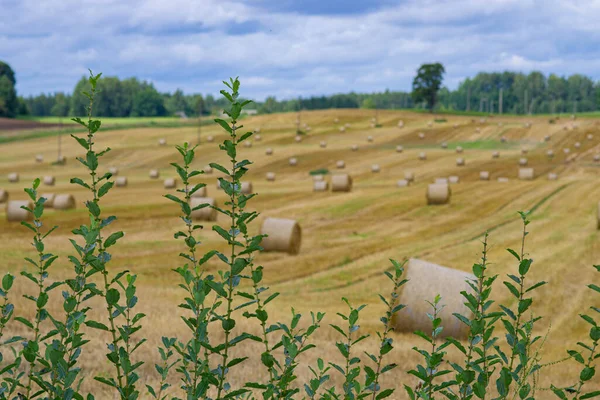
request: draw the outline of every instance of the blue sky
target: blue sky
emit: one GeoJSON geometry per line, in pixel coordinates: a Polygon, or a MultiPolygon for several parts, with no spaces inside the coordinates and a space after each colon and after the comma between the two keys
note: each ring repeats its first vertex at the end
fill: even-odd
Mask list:
{"type": "Polygon", "coordinates": [[[88,69],[123,78],[134,76],[153,82],[160,91],[173,91],[179,87],[186,92],[218,93],[223,79],[239,74],[244,95],[261,101],[268,95],[285,98],[355,91],[409,90],[414,73],[421,63],[440,61],[446,66],[446,85],[454,89],[461,80],[480,71],[540,71],[565,75],[581,72],[597,80],[600,76],[600,0],[0,0],[0,59],[9,63],[17,71],[17,91],[23,95],[60,91],[71,92],[76,82],[88,69]]]}

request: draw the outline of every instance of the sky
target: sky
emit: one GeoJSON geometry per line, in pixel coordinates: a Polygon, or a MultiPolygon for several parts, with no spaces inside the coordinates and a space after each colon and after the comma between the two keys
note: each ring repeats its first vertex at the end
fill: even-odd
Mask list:
{"type": "Polygon", "coordinates": [[[416,71],[421,63],[442,62],[446,69],[444,84],[452,90],[464,79],[481,71],[539,71],[564,75],[582,73],[596,80],[600,78],[600,0],[0,0],[0,59],[9,63],[16,72],[18,93],[25,96],[57,91],[72,92],[76,82],[87,70],[124,78],[135,76],[152,82],[159,91],[171,92],[179,88],[188,93],[217,94],[222,87],[221,81],[231,76],[239,76],[242,83],[241,95],[260,101],[271,94],[280,99],[337,93],[409,90],[416,71]]]}

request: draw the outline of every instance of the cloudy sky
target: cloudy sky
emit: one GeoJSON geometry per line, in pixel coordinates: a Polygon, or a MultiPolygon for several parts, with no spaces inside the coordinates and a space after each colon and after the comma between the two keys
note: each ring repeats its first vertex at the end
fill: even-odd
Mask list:
{"type": "Polygon", "coordinates": [[[186,92],[218,93],[221,79],[240,75],[243,95],[261,100],[270,95],[284,98],[354,91],[409,90],[414,72],[421,63],[440,61],[446,66],[446,85],[454,89],[461,80],[480,71],[500,71],[505,70],[554,72],[560,74],[582,73],[600,79],[600,0],[0,0],[0,59],[9,63],[17,73],[17,91],[23,95],[60,91],[71,92],[75,83],[88,69],[123,78],[133,76],[152,81],[160,91],[172,91],[179,87],[186,92]]]}

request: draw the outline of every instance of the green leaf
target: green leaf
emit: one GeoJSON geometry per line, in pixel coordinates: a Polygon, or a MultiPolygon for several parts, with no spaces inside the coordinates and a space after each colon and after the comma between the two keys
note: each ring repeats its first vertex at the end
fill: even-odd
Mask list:
{"type": "Polygon", "coordinates": [[[594,391],[585,394],[578,398],[581,400],[587,399],[600,396],[600,391],[594,391]]]}
{"type": "Polygon", "coordinates": [[[389,397],[394,391],[394,389],[387,389],[381,392],[376,396],[376,400],[380,400],[389,397]]]}
{"type": "Polygon", "coordinates": [[[116,244],[117,240],[123,237],[124,235],[125,234],[121,231],[111,234],[104,242],[104,247],[107,248],[115,244],[116,244]]]}
{"type": "Polygon", "coordinates": [[[118,290],[113,288],[110,288],[106,293],[106,300],[109,305],[113,306],[117,304],[120,298],[120,294],[118,290]]]}
{"type": "Polygon", "coordinates": [[[585,382],[586,381],[590,380],[595,374],[595,368],[593,367],[586,367],[581,371],[580,376],[580,380],[585,382]]]}
{"type": "Polygon", "coordinates": [[[109,331],[109,328],[105,325],[99,322],[90,320],[89,321],[85,321],[85,325],[91,328],[107,331],[109,331]]]}
{"type": "Polygon", "coordinates": [[[14,276],[9,273],[8,273],[6,274],[5,274],[2,280],[2,287],[5,292],[9,291],[11,288],[13,284],[14,280],[14,276]]]}
{"type": "Polygon", "coordinates": [[[225,130],[229,133],[233,133],[233,131],[231,127],[225,120],[221,119],[215,119],[213,120],[217,123],[225,130]]]}

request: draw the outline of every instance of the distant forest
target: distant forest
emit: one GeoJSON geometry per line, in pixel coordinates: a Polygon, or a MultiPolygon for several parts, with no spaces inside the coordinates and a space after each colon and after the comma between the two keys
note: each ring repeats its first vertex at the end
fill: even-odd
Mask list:
{"type": "MultiPolygon", "coordinates": [[[[500,92],[502,91],[502,112],[515,114],[538,113],[566,113],[595,111],[600,109],[600,84],[585,76],[577,74],[566,77],[555,75],[544,76],[540,71],[527,74],[513,72],[489,73],[482,72],[460,83],[459,87],[453,91],[443,88],[439,93],[437,109],[443,111],[475,111],[498,113],[500,92]]],[[[121,80],[116,77],[105,77],[100,82],[95,111],[96,115],[108,117],[149,116],[170,116],[182,112],[193,118],[200,113],[207,115],[219,112],[225,104],[211,95],[185,94],[180,90],[170,93],[159,93],[151,83],[132,78],[121,80]]],[[[413,103],[411,92],[387,91],[379,93],[353,93],[280,100],[270,96],[263,102],[256,102],[257,112],[264,113],[335,108],[400,109],[422,109],[425,105],[413,103]]],[[[76,85],[72,94],[58,93],[19,98],[19,114],[28,114],[34,116],[59,116],[82,115],[87,100],[80,93],[86,86],[86,79],[82,78],[76,85]]]]}

